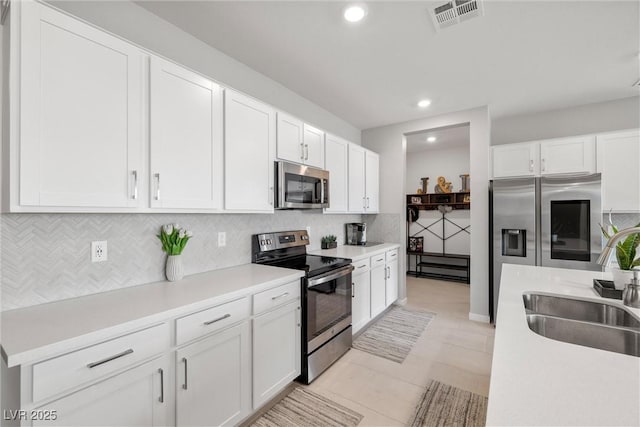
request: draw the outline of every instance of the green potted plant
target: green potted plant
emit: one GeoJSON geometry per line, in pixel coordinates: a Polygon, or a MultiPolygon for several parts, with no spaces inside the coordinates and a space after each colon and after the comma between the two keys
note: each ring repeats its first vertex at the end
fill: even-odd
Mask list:
{"type": "Polygon", "coordinates": [[[334,235],[330,235],[322,237],[321,241],[321,245],[322,249],[329,249],[336,248],[337,246],[337,237],[334,235]]]}
{"type": "MultiPolygon", "coordinates": [[[[636,267],[640,267],[640,255],[637,257],[637,250],[640,245],[640,234],[631,234],[624,239],[617,243],[615,250],[618,267],[612,267],[611,269],[613,276],[614,285],[616,289],[624,289],[626,284],[630,283],[633,276],[632,270],[636,267]]],[[[609,226],[614,234],[620,230],[611,222],[611,212],[609,215],[609,226]]],[[[605,238],[610,239],[611,235],[605,226],[600,225],[603,234],[605,238]]]]}
{"type": "Polygon", "coordinates": [[[190,238],[193,236],[192,232],[182,228],[177,224],[168,224],[163,226],[157,236],[161,242],[163,251],[167,254],[167,259],[165,269],[166,278],[170,281],[176,281],[182,279],[184,274],[183,269],[181,254],[190,238]]]}

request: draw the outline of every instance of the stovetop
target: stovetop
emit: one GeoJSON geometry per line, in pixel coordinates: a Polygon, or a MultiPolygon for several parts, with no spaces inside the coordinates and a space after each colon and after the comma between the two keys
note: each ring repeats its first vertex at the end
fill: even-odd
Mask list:
{"type": "Polygon", "coordinates": [[[337,269],[352,263],[351,259],[346,258],[330,257],[315,255],[300,255],[298,256],[276,260],[272,260],[261,262],[261,263],[273,266],[301,270],[306,272],[307,277],[311,277],[323,274],[329,271],[337,269]]]}

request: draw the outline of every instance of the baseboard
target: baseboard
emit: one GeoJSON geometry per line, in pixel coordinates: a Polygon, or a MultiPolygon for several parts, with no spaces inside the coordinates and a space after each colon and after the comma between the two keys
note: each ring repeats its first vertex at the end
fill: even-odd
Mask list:
{"type": "Polygon", "coordinates": [[[394,302],[394,304],[398,305],[403,306],[407,304],[407,299],[406,297],[404,298],[400,300],[400,299],[394,302]]]}
{"type": "Polygon", "coordinates": [[[490,317],[485,315],[482,315],[470,312],[469,315],[469,320],[470,320],[483,323],[490,323],[490,317]]]}

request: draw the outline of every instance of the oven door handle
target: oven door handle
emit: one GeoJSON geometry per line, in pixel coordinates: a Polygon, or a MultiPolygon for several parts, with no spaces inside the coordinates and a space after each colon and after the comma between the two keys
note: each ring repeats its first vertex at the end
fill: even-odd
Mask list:
{"type": "Polygon", "coordinates": [[[310,279],[309,278],[307,288],[317,285],[331,281],[335,279],[349,275],[354,269],[353,265],[349,265],[344,267],[337,270],[331,274],[324,276],[322,276],[315,278],[310,279]]]}

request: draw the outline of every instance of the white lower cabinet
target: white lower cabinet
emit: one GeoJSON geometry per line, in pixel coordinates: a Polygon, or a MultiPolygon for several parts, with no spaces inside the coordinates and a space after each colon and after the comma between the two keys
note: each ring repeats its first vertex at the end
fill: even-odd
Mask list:
{"type": "Polygon", "coordinates": [[[249,321],[245,321],[240,324],[179,349],[176,353],[177,382],[176,387],[176,422],[177,426],[235,425],[251,412],[250,339],[249,321]]]}
{"type": "Polygon", "coordinates": [[[399,251],[397,249],[386,252],[386,267],[387,271],[386,284],[386,306],[388,307],[398,299],[398,279],[399,281],[398,272],[398,255],[399,251]]]}
{"type": "Polygon", "coordinates": [[[300,375],[301,369],[301,312],[300,301],[298,300],[255,317],[253,321],[253,408],[257,409],[284,388],[287,384],[300,375]]]}
{"type": "Polygon", "coordinates": [[[384,264],[371,268],[371,317],[374,317],[383,312],[386,307],[386,281],[387,271],[386,266],[384,264]]]}
{"type": "Polygon", "coordinates": [[[36,426],[52,425],[59,426],[102,426],[107,425],[118,426],[165,426],[170,424],[167,414],[171,404],[168,391],[168,381],[169,367],[168,358],[164,356],[110,377],[102,381],[50,402],[29,412],[37,418],[49,418],[40,420],[33,420],[31,425],[36,426]]]}
{"type": "Polygon", "coordinates": [[[352,331],[355,333],[368,323],[371,318],[371,279],[368,267],[366,264],[367,269],[363,271],[358,271],[358,267],[355,262],[354,266],[355,270],[352,274],[352,331]]]}

